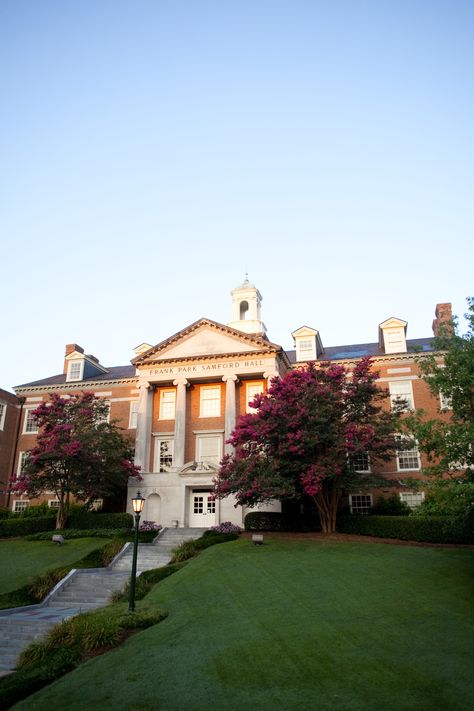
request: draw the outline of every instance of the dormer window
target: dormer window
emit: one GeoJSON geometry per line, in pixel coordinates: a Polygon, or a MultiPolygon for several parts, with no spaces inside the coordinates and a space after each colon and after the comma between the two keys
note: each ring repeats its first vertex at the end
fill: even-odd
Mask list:
{"type": "Polygon", "coordinates": [[[318,331],[307,326],[303,326],[292,333],[296,349],[296,358],[297,362],[302,362],[316,360],[319,354],[323,351],[321,340],[318,331]]]}
{"type": "Polygon", "coordinates": [[[298,360],[311,360],[315,359],[315,344],[314,339],[303,340],[299,341],[298,346],[299,346],[298,351],[298,360]]]}
{"type": "Polygon", "coordinates": [[[393,317],[380,324],[379,329],[379,346],[386,354],[399,353],[407,353],[406,334],[407,322],[393,317]]]}
{"type": "Polygon", "coordinates": [[[71,360],[68,365],[67,378],[67,382],[72,381],[78,381],[82,380],[84,360],[71,360]]]}

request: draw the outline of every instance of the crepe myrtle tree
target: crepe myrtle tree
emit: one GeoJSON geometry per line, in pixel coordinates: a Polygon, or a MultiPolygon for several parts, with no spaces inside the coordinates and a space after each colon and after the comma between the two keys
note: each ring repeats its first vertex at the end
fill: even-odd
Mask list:
{"type": "Polygon", "coordinates": [[[88,391],[65,398],[53,393],[48,401],[41,403],[33,412],[39,426],[39,431],[35,447],[29,452],[19,477],[14,474],[10,480],[10,492],[35,497],[52,490],[59,500],[56,527],[63,528],[66,522],[71,498],[89,503],[95,499],[109,496],[126,486],[129,477],[140,478],[139,469],[133,464],[131,444],[116,423],[107,421],[109,404],[88,391]]]}
{"type": "Polygon", "coordinates": [[[307,494],[314,499],[320,517],[323,533],[335,532],[338,505],[343,492],[376,484],[375,479],[368,474],[356,471],[354,455],[368,454],[373,468],[377,460],[388,460],[400,446],[394,434],[398,428],[399,411],[382,407],[388,393],[377,386],[378,373],[373,369],[371,360],[365,357],[351,368],[329,363],[313,364],[290,371],[282,379],[274,378],[267,393],[256,395],[251,404],[257,411],[242,416],[228,442],[235,447],[234,453],[224,457],[214,484],[216,499],[235,494],[238,504],[250,506],[276,499],[297,499],[307,494]]]}

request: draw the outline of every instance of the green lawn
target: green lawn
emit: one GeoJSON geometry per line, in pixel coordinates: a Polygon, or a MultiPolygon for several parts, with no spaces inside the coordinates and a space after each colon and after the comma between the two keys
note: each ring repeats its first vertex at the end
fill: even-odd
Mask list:
{"type": "Polygon", "coordinates": [[[474,708],[473,670],[473,553],[469,550],[429,548],[391,545],[272,540],[260,548],[242,540],[208,549],[183,569],[160,584],[138,607],[161,604],[171,613],[165,621],[130,638],[121,648],[89,662],[14,708],[48,711],[52,708],[83,709],[113,709],[117,711],[197,711],[213,709],[330,711],[460,711],[474,708]]]}
{"type": "Polygon", "coordinates": [[[20,539],[11,540],[5,539],[0,541],[0,564],[2,572],[0,576],[0,594],[15,590],[29,583],[35,576],[63,565],[69,565],[77,561],[93,550],[106,544],[108,539],[85,538],[68,540],[62,545],[55,544],[50,541],[27,541],[20,539]]]}

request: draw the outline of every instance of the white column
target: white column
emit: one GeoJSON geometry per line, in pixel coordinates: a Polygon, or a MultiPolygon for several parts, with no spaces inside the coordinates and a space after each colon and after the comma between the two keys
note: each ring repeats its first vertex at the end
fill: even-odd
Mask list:
{"type": "Polygon", "coordinates": [[[263,377],[266,378],[267,382],[267,392],[271,386],[271,380],[276,377],[279,378],[280,376],[279,372],[275,370],[271,370],[273,371],[267,371],[263,373],[263,377]]]}
{"type": "Polygon", "coordinates": [[[175,419],[174,446],[173,465],[179,467],[184,466],[186,425],[186,387],[188,383],[187,379],[183,378],[178,378],[173,383],[177,388],[175,419]]]}
{"type": "MultiPolygon", "coordinates": [[[[236,421],[236,406],[235,385],[238,379],[236,375],[226,375],[221,378],[226,384],[226,395],[225,418],[225,441],[228,440],[235,427],[236,421]]],[[[224,450],[225,454],[232,454],[234,447],[229,444],[225,444],[224,450]]]]}
{"type": "Polygon", "coordinates": [[[152,424],[153,393],[154,387],[149,383],[143,383],[139,385],[139,402],[137,418],[136,438],[135,449],[135,464],[140,467],[142,473],[149,471],[150,465],[151,426],[152,424]]]}

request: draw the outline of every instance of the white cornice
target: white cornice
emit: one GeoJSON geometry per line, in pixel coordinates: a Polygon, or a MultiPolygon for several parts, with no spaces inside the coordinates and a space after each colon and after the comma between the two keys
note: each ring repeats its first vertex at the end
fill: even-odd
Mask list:
{"type": "Polygon", "coordinates": [[[72,381],[68,383],[53,384],[32,386],[19,386],[14,388],[15,392],[24,395],[30,392],[34,393],[39,392],[68,391],[75,390],[81,391],[90,390],[94,390],[98,388],[102,388],[106,385],[113,386],[122,386],[139,383],[137,377],[132,378],[94,381],[72,381]]]}

